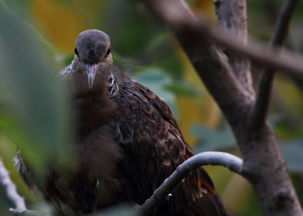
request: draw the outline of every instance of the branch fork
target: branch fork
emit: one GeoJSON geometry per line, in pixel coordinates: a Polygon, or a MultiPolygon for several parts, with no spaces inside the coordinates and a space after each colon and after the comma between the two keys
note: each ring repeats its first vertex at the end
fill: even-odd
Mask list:
{"type": "Polygon", "coordinates": [[[303,66],[302,57],[280,48],[277,53],[277,46],[281,45],[286,36],[291,16],[299,0],[285,0],[277,24],[271,48],[258,42],[247,41],[246,12],[246,0],[215,1],[216,10],[219,20],[219,27],[215,28],[211,27],[203,20],[196,18],[183,0],[145,0],[148,7],[162,22],[168,26],[177,39],[192,63],[201,79],[218,104],[231,127],[234,134],[243,159],[243,165],[241,173],[245,173],[244,177],[252,184],[264,215],[271,216],[275,215],[302,216],[303,212],[285,167],[285,163],[278,148],[274,134],[266,121],[266,117],[270,100],[270,94],[274,74],[273,69],[301,78],[303,77],[303,66]],[[248,59],[264,65],[268,68],[274,68],[265,70],[259,89],[257,98],[251,82],[251,71],[248,59]],[[220,47],[224,48],[224,53],[220,47]]]}

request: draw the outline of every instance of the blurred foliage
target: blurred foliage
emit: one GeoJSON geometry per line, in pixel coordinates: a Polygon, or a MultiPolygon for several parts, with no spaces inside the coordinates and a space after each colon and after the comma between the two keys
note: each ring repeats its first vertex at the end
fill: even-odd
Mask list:
{"type": "Polygon", "coordinates": [[[287,166],[290,172],[295,173],[293,174],[299,173],[303,173],[303,164],[298,161],[301,161],[302,159],[303,145],[303,137],[302,137],[292,141],[290,141],[284,142],[280,144],[280,148],[284,157],[287,162],[287,166]]]}
{"type": "MultiPolygon", "coordinates": [[[[169,31],[153,17],[140,0],[89,0],[85,1],[75,0],[0,0],[0,61],[1,65],[0,78],[0,156],[4,161],[20,193],[25,196],[30,208],[43,211],[47,208],[39,196],[33,196],[24,185],[13,167],[12,160],[17,148],[22,148],[25,155],[36,168],[37,176],[50,159],[61,161],[67,158],[62,152],[69,152],[61,148],[68,148],[71,138],[69,108],[64,102],[66,97],[64,89],[56,79],[54,74],[71,61],[76,37],[82,30],[90,28],[102,29],[112,35],[114,64],[131,74],[137,80],[150,88],[167,102],[177,119],[186,139],[197,151],[214,150],[223,150],[237,154],[235,141],[229,128],[213,100],[203,85],[186,57],[169,31]]],[[[276,79],[272,106],[269,120],[275,131],[301,200],[303,196],[302,181],[303,169],[301,158],[303,151],[303,108],[302,91],[303,81],[280,74],[276,79]]],[[[219,167],[205,167],[212,177],[227,208],[235,215],[260,215],[259,208],[250,185],[243,179],[219,167]]],[[[248,0],[249,32],[252,37],[268,42],[282,0],[248,0]]],[[[303,10],[303,2],[301,1],[292,22],[287,47],[302,54],[303,46],[302,22],[303,10]]],[[[215,23],[212,0],[190,0],[190,4],[196,13],[207,17],[215,23]]],[[[7,209],[11,205],[4,196],[0,196],[0,215],[8,215],[7,209]]],[[[122,207],[104,215],[130,215],[134,212],[128,212],[129,207],[122,207]]],[[[254,76],[255,82],[262,69],[261,65],[254,65],[254,76]]]]}
{"type": "Polygon", "coordinates": [[[192,126],[192,132],[197,138],[198,136],[198,142],[196,143],[195,148],[196,152],[199,152],[213,150],[218,150],[225,151],[229,149],[233,149],[235,145],[235,140],[233,135],[229,127],[226,125],[222,128],[214,130],[207,127],[201,124],[197,123],[192,126]]]}
{"type": "Polygon", "coordinates": [[[41,161],[46,161],[50,158],[56,157],[63,160],[66,155],[60,155],[67,145],[70,131],[68,127],[69,117],[67,110],[67,106],[64,100],[66,96],[63,89],[56,80],[54,71],[58,70],[52,67],[46,56],[36,44],[37,39],[31,30],[19,20],[6,11],[2,9],[0,15],[0,26],[6,25],[9,27],[1,29],[1,44],[0,63],[2,67],[0,75],[0,90],[1,94],[0,103],[2,104],[0,115],[0,126],[7,136],[20,146],[24,155],[32,165],[41,172],[45,169],[39,165],[43,165],[41,161]],[[40,149],[39,154],[35,154],[31,149],[40,149]]]}

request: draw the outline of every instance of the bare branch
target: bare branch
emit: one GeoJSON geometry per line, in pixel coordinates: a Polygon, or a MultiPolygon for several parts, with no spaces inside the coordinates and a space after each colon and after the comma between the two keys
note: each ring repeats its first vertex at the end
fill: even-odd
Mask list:
{"type": "Polygon", "coordinates": [[[242,160],[235,156],[228,153],[220,152],[213,152],[209,151],[211,152],[206,152],[200,153],[188,159],[178,166],[176,170],[156,189],[151,197],[141,206],[139,208],[140,215],[146,215],[151,214],[162,201],[165,200],[169,193],[171,193],[175,187],[181,183],[181,182],[191,171],[204,165],[220,165],[225,167],[236,173],[241,174],[242,168],[242,160]]]}
{"type": "Polygon", "coordinates": [[[170,0],[160,1],[146,0],[152,10],[173,30],[178,40],[185,51],[200,77],[204,82],[210,92],[218,103],[222,110],[226,111],[226,115],[229,121],[239,121],[238,117],[235,113],[240,115],[243,111],[249,110],[248,108],[252,104],[254,99],[245,90],[241,84],[237,79],[232,69],[228,64],[228,60],[224,53],[210,40],[208,38],[209,35],[207,29],[209,29],[208,25],[199,21],[195,17],[184,2],[183,0],[170,0]]]}
{"type": "Polygon", "coordinates": [[[145,0],[152,12],[160,18],[162,22],[169,26],[191,61],[197,72],[218,104],[229,123],[235,135],[240,150],[244,160],[242,173],[245,173],[245,177],[251,182],[264,215],[271,216],[275,215],[280,216],[302,216],[303,212],[287,172],[284,161],[278,148],[276,140],[270,127],[267,123],[258,131],[251,131],[247,123],[254,101],[250,94],[242,86],[229,64],[225,55],[213,45],[213,41],[230,50],[233,54],[242,55],[260,63],[278,69],[283,70],[298,77],[303,77],[303,64],[300,57],[283,50],[277,52],[276,48],[268,48],[261,44],[256,42],[250,42],[246,45],[240,42],[237,37],[228,32],[223,32],[218,29],[214,29],[195,17],[189,9],[183,0],[145,0]]]}
{"type": "MultiPolygon", "coordinates": [[[[212,29],[203,24],[199,23],[201,28],[199,31],[201,35],[204,31],[204,36],[207,36],[215,40],[221,44],[225,46],[234,52],[239,55],[243,55],[261,64],[274,68],[279,69],[285,72],[288,72],[300,78],[303,76],[303,71],[302,67],[303,65],[301,56],[292,53],[286,50],[282,50],[278,52],[276,48],[268,48],[261,43],[257,42],[250,42],[246,45],[239,43],[237,39],[230,34],[226,33],[222,34],[220,30],[216,29],[212,29]]],[[[192,28],[197,28],[197,26],[196,26],[192,28]]]]}
{"type": "MultiPolygon", "coordinates": [[[[237,37],[230,33],[220,30],[220,28],[211,28],[207,23],[200,21],[193,17],[188,17],[189,13],[184,14],[182,9],[178,8],[179,4],[175,4],[181,0],[168,0],[160,2],[158,1],[146,0],[150,7],[164,22],[168,24],[177,36],[186,30],[193,32],[200,37],[200,42],[209,38],[214,40],[232,51],[236,54],[249,58],[261,64],[293,74],[295,76],[302,78],[303,74],[303,68],[302,57],[285,50],[281,50],[279,53],[275,48],[270,48],[259,42],[251,41],[246,44],[240,43],[237,37]]],[[[182,0],[180,4],[185,4],[182,0]]],[[[183,47],[182,41],[180,42],[183,47]]]]}
{"type": "MultiPolygon", "coordinates": [[[[271,92],[274,78],[275,72],[274,68],[267,67],[264,71],[260,80],[259,85],[259,90],[257,96],[256,103],[253,108],[250,118],[250,127],[254,129],[260,128],[265,122],[269,107],[270,103],[271,96],[271,92]]],[[[281,46],[286,38],[288,33],[289,25],[292,15],[297,5],[298,0],[285,0],[280,12],[275,28],[272,40],[270,44],[271,47],[277,47],[281,46]]]]}
{"type": "Polygon", "coordinates": [[[16,187],[14,183],[11,180],[8,172],[4,166],[3,162],[2,161],[0,157],[0,183],[6,190],[7,195],[10,200],[14,203],[15,207],[16,208],[10,208],[10,211],[17,213],[20,213],[26,211],[26,207],[24,199],[17,193],[16,187]]]}
{"type": "Polygon", "coordinates": [[[246,1],[240,0],[231,0],[227,1],[221,0],[215,0],[214,2],[217,16],[218,18],[219,24],[222,28],[224,30],[227,32],[231,32],[239,38],[243,43],[247,43],[247,27],[246,6],[246,1]]]}
{"type": "MultiPolygon", "coordinates": [[[[218,23],[224,32],[229,32],[236,36],[241,43],[246,44],[247,42],[247,23],[246,4],[246,0],[227,0],[229,1],[221,0],[216,0],[214,1],[216,13],[218,18],[218,23]]],[[[243,88],[244,88],[254,96],[254,91],[252,83],[252,79],[250,69],[250,63],[249,59],[242,57],[238,55],[234,55],[233,53],[226,51],[227,57],[228,55],[228,60],[235,73],[237,78],[242,84],[243,88]]]]}

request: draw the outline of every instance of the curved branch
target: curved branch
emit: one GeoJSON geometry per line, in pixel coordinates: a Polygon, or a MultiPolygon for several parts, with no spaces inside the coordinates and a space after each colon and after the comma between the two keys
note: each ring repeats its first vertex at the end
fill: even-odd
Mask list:
{"type": "Polygon", "coordinates": [[[143,205],[139,207],[139,211],[140,215],[147,215],[151,213],[167,196],[191,171],[201,166],[206,165],[220,165],[225,167],[236,173],[241,174],[242,170],[242,159],[228,153],[220,152],[216,152],[208,151],[210,152],[205,152],[197,154],[190,158],[186,160],[181,164],[177,168],[154,192],[152,196],[148,199],[147,199],[143,205]]]}
{"type": "Polygon", "coordinates": [[[5,188],[8,198],[14,203],[15,207],[16,208],[10,208],[9,210],[16,213],[20,213],[26,211],[26,207],[24,199],[17,193],[16,187],[15,185],[10,178],[8,172],[4,166],[3,162],[2,161],[0,157],[0,184],[5,188]]]}
{"type": "MultiPolygon", "coordinates": [[[[275,73],[275,68],[266,67],[264,71],[260,80],[259,85],[259,89],[254,107],[253,106],[252,112],[250,116],[249,123],[252,129],[257,129],[261,127],[265,122],[269,107],[270,103],[272,87],[275,73]]],[[[275,29],[270,46],[273,47],[278,47],[282,45],[286,38],[288,33],[289,25],[291,18],[299,0],[285,0],[281,10],[279,14],[275,29]]]]}

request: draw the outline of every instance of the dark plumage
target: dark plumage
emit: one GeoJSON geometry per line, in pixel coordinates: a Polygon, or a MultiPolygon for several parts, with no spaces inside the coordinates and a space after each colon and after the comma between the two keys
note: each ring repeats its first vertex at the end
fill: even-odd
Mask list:
{"type": "MultiPolygon", "coordinates": [[[[48,201],[52,203],[59,212],[73,212],[72,214],[84,214],[123,202],[131,202],[141,204],[152,195],[153,191],[172,173],[179,164],[193,155],[192,150],[185,141],[167,105],[157,96],[147,88],[138,83],[116,67],[112,65],[112,58],[110,52],[111,45],[110,38],[106,33],[98,30],[86,30],[78,36],[73,63],[62,72],[62,77],[73,94],[72,102],[77,118],[77,142],[75,146],[77,154],[76,163],[73,169],[68,172],[61,172],[59,168],[51,167],[45,183],[39,186],[48,201]]],[[[159,207],[154,214],[158,216],[177,216],[181,215],[198,216],[221,216],[226,214],[220,200],[216,194],[212,181],[204,170],[200,168],[192,172],[172,193],[159,207]]],[[[28,174],[20,170],[23,176],[27,178],[28,174]]]]}

